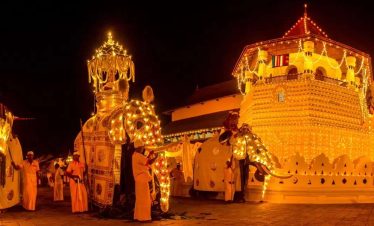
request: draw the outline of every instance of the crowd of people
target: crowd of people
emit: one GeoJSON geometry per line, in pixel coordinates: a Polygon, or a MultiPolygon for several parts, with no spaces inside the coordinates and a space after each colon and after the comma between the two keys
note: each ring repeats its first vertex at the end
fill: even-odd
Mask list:
{"type": "MultiPolygon", "coordinates": [[[[70,179],[69,182],[72,213],[79,213],[88,211],[88,197],[86,187],[84,181],[84,174],[86,169],[85,164],[79,161],[80,155],[76,150],[73,154],[73,161],[69,163],[65,172],[61,169],[59,164],[55,164],[55,172],[51,178],[53,182],[53,187],[54,201],[60,201],[64,200],[63,187],[64,187],[63,178],[66,174],[70,179]]],[[[143,221],[151,221],[151,202],[152,202],[150,194],[149,183],[152,179],[150,172],[150,165],[156,160],[157,156],[152,150],[146,156],[144,147],[137,147],[132,157],[132,165],[133,175],[135,182],[135,191],[136,197],[134,213],[134,220],[143,221]]],[[[23,194],[22,205],[26,211],[35,211],[37,199],[37,175],[40,170],[38,161],[34,159],[34,152],[28,151],[25,160],[20,163],[12,162],[13,167],[17,170],[22,170],[23,174],[23,194]]]]}
{"type": "MultiPolygon", "coordinates": [[[[64,201],[63,186],[63,176],[66,174],[70,179],[70,188],[72,208],[72,213],[79,212],[83,212],[88,211],[88,203],[87,192],[85,186],[83,182],[83,174],[85,169],[85,165],[79,161],[80,154],[77,152],[73,152],[73,161],[69,164],[65,173],[63,171],[57,163],[55,166],[55,172],[53,178],[52,178],[54,186],[54,201],[64,201]]],[[[34,151],[29,151],[26,156],[26,160],[19,163],[12,162],[13,167],[17,170],[22,170],[23,174],[23,186],[22,205],[26,210],[31,211],[35,211],[37,196],[37,179],[38,181],[37,175],[40,170],[38,161],[34,159],[34,151]]]]}
{"type": "MultiPolygon", "coordinates": [[[[85,164],[79,161],[81,155],[76,150],[73,154],[73,161],[69,163],[65,171],[61,169],[59,163],[55,164],[55,171],[51,178],[53,185],[53,201],[64,201],[64,175],[71,179],[69,181],[72,213],[79,213],[88,211],[88,196],[84,179],[84,175],[86,168],[85,164]]],[[[156,160],[157,156],[153,151],[147,152],[143,146],[135,147],[132,157],[132,170],[135,183],[135,197],[134,220],[141,221],[151,221],[151,208],[152,200],[149,183],[152,179],[150,172],[152,163],[156,160]]],[[[11,162],[15,169],[23,171],[23,193],[22,206],[29,211],[35,211],[37,196],[37,174],[40,169],[38,161],[34,159],[34,153],[29,151],[25,160],[20,163],[11,162]]],[[[234,174],[232,161],[227,161],[226,167],[224,172],[225,194],[225,201],[229,202],[233,201],[235,190],[234,174]]],[[[184,183],[184,176],[179,162],[174,169],[169,173],[172,180],[172,196],[183,196],[182,188],[184,183]]]]}

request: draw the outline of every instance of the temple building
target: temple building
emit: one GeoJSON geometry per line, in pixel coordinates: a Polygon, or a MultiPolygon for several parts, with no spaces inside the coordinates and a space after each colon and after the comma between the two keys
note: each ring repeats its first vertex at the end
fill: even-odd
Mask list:
{"type": "Polygon", "coordinates": [[[367,98],[372,75],[369,55],[353,48],[330,39],[306,14],[281,38],[253,44],[245,47],[232,74],[237,78],[244,96],[241,106],[241,121],[250,124],[253,128],[266,142],[270,150],[283,158],[288,158],[297,152],[302,153],[306,161],[310,161],[319,154],[323,153],[331,160],[343,155],[347,155],[352,159],[362,156],[372,157],[370,138],[371,130],[370,124],[372,119],[367,98]]]}
{"type": "Polygon", "coordinates": [[[226,89],[220,86],[225,83],[213,85],[216,95],[208,95],[210,87],[195,92],[194,97],[205,96],[203,99],[196,98],[187,105],[170,111],[172,122],[163,129],[164,138],[169,142],[178,140],[180,136],[187,134],[191,138],[200,139],[212,136],[210,133],[222,128],[222,123],[229,110],[240,109],[239,125],[249,124],[254,133],[258,135],[271,153],[277,169],[293,176],[289,179],[267,176],[265,182],[256,180],[254,168],[251,168],[247,189],[246,200],[262,200],[281,203],[327,203],[374,202],[373,192],[374,122],[374,93],[371,60],[369,54],[331,39],[308,15],[306,5],[304,15],[280,38],[259,42],[245,46],[232,72],[236,82],[232,87],[242,93],[233,90],[224,94],[219,94],[226,89]]]}
{"type": "MultiPolygon", "coordinates": [[[[248,123],[255,133],[259,135],[272,153],[279,161],[278,166],[294,176],[292,180],[282,180],[273,178],[269,180],[267,200],[278,202],[320,202],[324,203],[345,202],[372,202],[373,180],[374,135],[372,126],[373,121],[372,81],[371,59],[368,54],[333,40],[307,15],[305,5],[305,13],[281,38],[255,43],[245,47],[232,73],[236,79],[244,97],[240,107],[240,123],[248,123]]],[[[252,178],[249,182],[250,186],[256,186],[256,181],[252,178]]]]}

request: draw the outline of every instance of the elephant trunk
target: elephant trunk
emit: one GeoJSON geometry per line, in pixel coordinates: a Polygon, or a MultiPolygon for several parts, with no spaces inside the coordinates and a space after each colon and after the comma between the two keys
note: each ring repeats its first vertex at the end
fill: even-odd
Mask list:
{"type": "Polygon", "coordinates": [[[260,173],[264,175],[270,175],[277,178],[283,179],[287,179],[292,177],[294,175],[279,175],[275,173],[270,170],[264,165],[260,163],[256,162],[252,162],[249,164],[255,166],[260,173]]]}

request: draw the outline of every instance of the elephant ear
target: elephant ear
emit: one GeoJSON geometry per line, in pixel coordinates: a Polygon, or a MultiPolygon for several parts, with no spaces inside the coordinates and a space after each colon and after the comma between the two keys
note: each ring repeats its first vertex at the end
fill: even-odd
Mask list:
{"type": "Polygon", "coordinates": [[[153,89],[152,90],[151,85],[150,87],[149,85],[145,87],[142,94],[143,100],[148,103],[150,103],[154,100],[154,96],[153,89]]]}

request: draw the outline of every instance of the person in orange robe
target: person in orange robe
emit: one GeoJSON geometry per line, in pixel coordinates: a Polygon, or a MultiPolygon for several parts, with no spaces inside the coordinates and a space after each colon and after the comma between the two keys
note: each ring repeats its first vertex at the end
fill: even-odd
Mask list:
{"type": "Polygon", "coordinates": [[[18,170],[22,169],[23,171],[23,199],[22,204],[25,210],[33,211],[35,210],[37,195],[37,172],[40,170],[38,161],[33,159],[34,158],[34,154],[32,151],[28,151],[30,152],[27,152],[27,159],[25,160],[20,164],[15,164],[13,161],[12,164],[16,170],[18,170]]]}
{"type": "Polygon", "coordinates": [[[79,154],[76,150],[73,154],[73,162],[69,163],[68,167],[66,171],[67,176],[71,178],[70,181],[70,189],[72,205],[72,212],[74,213],[79,212],[83,212],[88,211],[88,202],[87,193],[83,180],[83,174],[85,169],[85,165],[83,163],[79,162],[79,159],[80,155],[79,154]]]}
{"type": "Polygon", "coordinates": [[[59,165],[60,164],[56,164],[55,166],[54,183],[54,201],[62,201],[64,200],[63,189],[63,172],[59,165]]]}
{"type": "Polygon", "coordinates": [[[148,167],[153,163],[156,158],[152,159],[149,157],[153,155],[153,151],[150,152],[148,156],[143,155],[144,147],[137,147],[135,151],[132,156],[132,165],[133,175],[135,182],[135,193],[136,197],[134,213],[134,220],[143,221],[151,221],[151,196],[149,187],[149,183],[152,179],[152,178],[149,172],[150,167],[148,167]]]}
{"type": "Polygon", "coordinates": [[[234,172],[232,168],[232,163],[231,161],[227,161],[226,163],[226,167],[224,170],[224,174],[225,192],[225,201],[228,202],[232,202],[234,197],[235,189],[234,172]]]}

